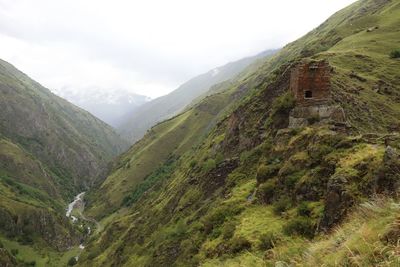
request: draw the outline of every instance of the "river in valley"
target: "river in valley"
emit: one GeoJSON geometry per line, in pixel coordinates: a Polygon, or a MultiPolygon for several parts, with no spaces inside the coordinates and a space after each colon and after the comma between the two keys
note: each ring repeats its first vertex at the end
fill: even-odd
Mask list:
{"type": "MultiPolygon", "coordinates": [[[[84,215],[83,214],[85,206],[84,199],[85,192],[82,192],[75,196],[74,200],[70,203],[68,205],[66,211],[66,217],[70,218],[73,224],[78,223],[80,222],[78,221],[85,222],[83,221],[90,223],[90,224],[94,224],[97,229],[100,229],[100,224],[95,220],[91,218],[89,218],[84,215]]],[[[92,230],[90,226],[86,226],[87,231],[86,236],[89,236],[92,232],[92,230]]],[[[82,251],[85,247],[83,241],[79,246],[79,247],[82,251]]],[[[79,255],[75,257],[77,261],[79,257],[79,255]]],[[[82,228],[84,224],[81,224],[82,228]]]]}

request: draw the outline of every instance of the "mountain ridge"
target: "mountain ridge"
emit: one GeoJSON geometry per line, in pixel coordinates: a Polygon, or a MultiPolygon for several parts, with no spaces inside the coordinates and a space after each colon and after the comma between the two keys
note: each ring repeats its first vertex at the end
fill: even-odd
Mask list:
{"type": "Polygon", "coordinates": [[[258,59],[269,56],[276,52],[278,50],[266,50],[254,56],[248,57],[228,63],[224,65],[213,69],[203,74],[197,76],[189,80],[167,95],[157,98],[147,103],[135,110],[131,116],[126,116],[125,120],[117,129],[120,134],[133,143],[142,137],[146,131],[159,122],[172,117],[176,115],[197,98],[204,94],[214,85],[232,78],[246,68],[250,64],[258,59]]]}

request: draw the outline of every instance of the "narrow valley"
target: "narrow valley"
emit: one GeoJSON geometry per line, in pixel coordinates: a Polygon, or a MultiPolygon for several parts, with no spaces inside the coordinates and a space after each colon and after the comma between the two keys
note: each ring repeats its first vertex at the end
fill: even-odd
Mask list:
{"type": "Polygon", "coordinates": [[[0,2],[1,21],[5,26],[0,26],[0,57],[8,57],[0,62],[0,267],[50,267],[67,266],[90,267],[197,267],[400,266],[400,0],[374,0],[308,1],[299,5],[285,1],[245,1],[216,3],[188,1],[184,4],[173,1],[148,7],[146,3],[132,2],[91,1],[85,2],[60,0],[56,5],[40,0],[33,5],[30,1],[0,2]],[[7,61],[18,63],[53,89],[48,89],[7,61]],[[303,31],[308,33],[286,45],[288,40],[303,31]],[[114,126],[109,125],[87,111],[85,107],[95,114],[114,126]],[[65,95],[74,105],[58,95],[65,95]]]}

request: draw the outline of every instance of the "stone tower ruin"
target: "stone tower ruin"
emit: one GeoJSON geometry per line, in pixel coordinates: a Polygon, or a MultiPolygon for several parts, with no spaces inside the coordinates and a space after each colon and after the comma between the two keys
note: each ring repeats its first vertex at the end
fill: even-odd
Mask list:
{"type": "Polygon", "coordinates": [[[289,128],[303,127],[314,123],[323,124],[345,125],[346,121],[344,111],[340,105],[331,103],[331,71],[332,69],[327,61],[323,60],[324,61],[304,61],[295,66],[291,71],[290,82],[290,90],[295,98],[296,104],[289,116],[289,128]]]}
{"type": "Polygon", "coordinates": [[[292,70],[290,80],[290,89],[295,97],[297,105],[302,106],[310,106],[324,104],[328,103],[331,97],[330,87],[331,68],[327,61],[320,61],[316,62],[304,62],[299,64],[292,70]]]}

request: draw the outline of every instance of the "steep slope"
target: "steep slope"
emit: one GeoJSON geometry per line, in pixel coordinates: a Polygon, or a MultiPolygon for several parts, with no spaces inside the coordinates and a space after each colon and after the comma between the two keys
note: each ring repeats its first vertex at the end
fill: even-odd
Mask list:
{"type": "Polygon", "coordinates": [[[65,249],[78,240],[78,236],[64,217],[64,202],[60,194],[60,190],[57,186],[56,176],[46,169],[45,165],[26,152],[22,148],[6,139],[0,139],[0,189],[1,193],[0,216],[1,220],[0,227],[0,232],[9,238],[18,238],[22,244],[32,244],[36,238],[42,238],[53,247],[61,250],[65,249]]]}
{"type": "MultiPolygon", "coordinates": [[[[191,131],[175,136],[148,134],[137,145],[135,151],[144,148],[148,142],[160,142],[150,153],[144,149],[140,158],[130,150],[114,167],[102,188],[111,184],[112,192],[120,192],[124,195],[105,208],[92,207],[92,213],[99,217],[106,215],[101,222],[105,229],[94,236],[77,265],[85,266],[273,266],[277,264],[303,266],[396,266],[400,264],[398,254],[399,247],[398,198],[400,175],[400,137],[398,128],[400,115],[400,60],[389,57],[392,52],[400,47],[400,0],[364,0],[356,3],[335,14],[319,27],[300,39],[288,45],[272,58],[265,61],[233,83],[226,83],[215,89],[218,93],[199,102],[198,107],[223,94],[229,96],[225,107],[212,118],[214,122],[204,136],[191,131]],[[318,117],[308,117],[308,126],[288,128],[290,114],[298,104],[289,90],[291,72],[299,62],[328,61],[331,67],[331,93],[330,106],[342,106],[347,122],[323,121],[318,117]],[[141,181],[124,169],[137,165],[163,164],[141,181]],[[197,135],[197,145],[178,154],[175,150],[187,136],[197,135]],[[149,162],[157,154],[170,155],[169,160],[149,162]],[[172,149],[161,150],[161,145],[172,143],[172,149]],[[130,193],[123,186],[129,184],[130,193]]],[[[108,190],[92,194],[92,203],[98,203],[108,190]]],[[[181,120],[183,129],[190,125],[181,120]]]]}
{"type": "Polygon", "coordinates": [[[0,61],[0,105],[2,109],[0,116],[0,132],[3,136],[20,145],[48,166],[60,178],[64,191],[72,194],[78,187],[83,188],[91,184],[105,167],[108,161],[121,152],[124,148],[125,144],[115,132],[107,125],[86,112],[58,97],[4,61],[0,61]]]}
{"type": "Polygon", "coordinates": [[[60,251],[64,251],[79,243],[83,235],[80,228],[72,225],[65,215],[66,203],[78,192],[86,189],[101,179],[109,161],[124,149],[126,144],[109,126],[82,110],[55,95],[6,62],[0,60],[0,231],[0,241],[4,255],[11,257],[8,263],[22,265],[37,260],[50,266],[59,266],[62,255],[60,251]]]}
{"type": "Polygon", "coordinates": [[[274,50],[267,50],[255,56],[242,59],[214,69],[208,72],[191,79],[169,94],[155,99],[145,104],[126,116],[125,121],[122,122],[118,128],[118,132],[133,143],[141,138],[146,132],[146,131],[159,122],[172,117],[180,112],[195,99],[204,94],[214,85],[232,78],[243,70],[252,63],[261,58],[271,55],[277,51],[274,50]]]}
{"type": "Polygon", "coordinates": [[[117,127],[124,122],[124,118],[129,114],[133,114],[136,109],[150,100],[148,97],[130,92],[131,91],[120,89],[101,89],[91,87],[78,89],[72,88],[64,88],[57,90],[53,90],[54,93],[63,98],[83,109],[89,112],[95,116],[113,127],[117,127]]]}
{"type": "Polygon", "coordinates": [[[205,99],[200,103],[183,113],[176,116],[157,125],[150,129],[143,139],[134,144],[130,149],[119,157],[115,162],[111,172],[112,174],[105,180],[92,198],[96,199],[96,202],[92,203],[90,213],[95,216],[101,217],[121,206],[121,202],[130,202],[131,194],[141,194],[156,183],[157,177],[151,177],[150,175],[155,172],[160,172],[160,175],[165,175],[163,165],[173,165],[179,157],[187,151],[198,145],[201,140],[215,124],[214,118],[223,112],[231,100],[231,92],[225,92],[205,99]]]}

